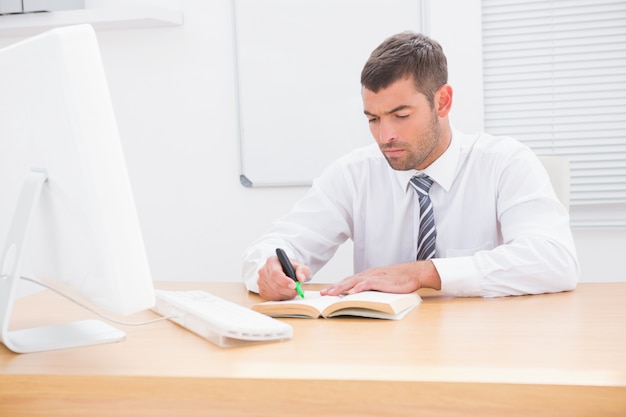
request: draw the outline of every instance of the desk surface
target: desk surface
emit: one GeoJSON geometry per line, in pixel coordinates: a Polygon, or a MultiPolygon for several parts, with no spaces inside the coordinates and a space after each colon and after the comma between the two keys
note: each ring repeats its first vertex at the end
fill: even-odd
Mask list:
{"type": "MultiPolygon", "coordinates": [[[[626,283],[582,284],[573,292],[542,295],[488,299],[478,298],[447,298],[433,291],[419,291],[425,301],[400,322],[353,318],[315,319],[284,319],[295,327],[293,340],[251,345],[226,349],[218,347],[168,321],[137,327],[118,326],[129,334],[124,342],[83,348],[19,355],[0,346],[0,415],[116,415],[290,415],[415,415],[417,409],[428,415],[570,415],[626,415],[626,283]]],[[[75,305],[47,291],[17,300],[11,325],[12,329],[94,317],[75,305]]],[[[159,289],[202,289],[247,306],[261,300],[238,283],[156,283],[159,289]]],[[[148,310],[130,317],[137,320],[156,317],[148,310]]]]}

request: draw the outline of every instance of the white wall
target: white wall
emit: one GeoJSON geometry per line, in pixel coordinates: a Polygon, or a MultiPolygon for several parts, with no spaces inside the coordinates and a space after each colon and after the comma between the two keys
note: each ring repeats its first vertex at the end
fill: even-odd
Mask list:
{"type": "MultiPolygon", "coordinates": [[[[154,280],[195,280],[238,281],[240,276],[240,257],[246,246],[264,231],[273,219],[283,214],[307,190],[302,187],[280,188],[244,188],[239,182],[239,153],[237,135],[231,0],[163,0],[144,2],[177,8],[184,12],[185,24],[177,27],[98,31],[102,54],[116,112],[154,280]]],[[[480,0],[431,0],[429,33],[443,44],[449,58],[451,83],[455,88],[455,107],[452,115],[455,126],[467,131],[480,130],[483,126],[480,39],[480,0]]],[[[620,256],[626,248],[626,230],[585,230],[574,232],[585,280],[626,280],[626,257],[620,256]]],[[[339,250],[338,255],[318,276],[318,280],[331,281],[349,274],[351,269],[350,244],[339,250]]],[[[108,0],[104,4],[122,7],[140,2],[108,0]]],[[[16,40],[0,38],[0,47],[16,40]]],[[[267,102],[269,106],[281,107],[282,103],[267,102]]]]}

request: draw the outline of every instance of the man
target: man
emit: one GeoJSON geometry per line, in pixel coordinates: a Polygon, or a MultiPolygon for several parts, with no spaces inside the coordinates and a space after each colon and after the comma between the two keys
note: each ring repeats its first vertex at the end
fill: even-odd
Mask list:
{"type": "Polygon", "coordinates": [[[544,168],[531,150],[513,139],[485,134],[464,134],[452,128],[448,116],[452,105],[453,91],[447,83],[447,63],[441,45],[420,34],[405,32],[389,38],[373,51],[361,73],[363,106],[376,144],[356,150],[332,164],[313,184],[307,195],[285,216],[274,223],[268,233],[249,248],[244,256],[244,279],[248,289],[271,301],[296,297],[295,282],[284,274],[274,252],[279,246],[289,254],[299,281],[304,282],[330,259],[340,244],[351,238],[354,243],[354,274],[322,290],[322,294],[334,295],[371,290],[402,293],[430,287],[455,296],[501,296],[566,291],[576,287],[579,271],[567,210],[558,201],[544,168]]]}

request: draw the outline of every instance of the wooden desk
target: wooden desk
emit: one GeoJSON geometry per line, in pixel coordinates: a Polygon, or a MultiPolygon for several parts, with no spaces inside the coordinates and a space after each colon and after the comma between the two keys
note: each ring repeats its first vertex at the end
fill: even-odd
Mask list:
{"type": "MultiPolygon", "coordinates": [[[[290,341],[221,349],[167,321],[141,327],[126,327],[126,342],[60,351],[17,355],[0,346],[0,416],[213,416],[455,416],[626,416],[626,283],[582,284],[572,293],[491,299],[450,299],[429,291],[421,292],[424,302],[400,322],[363,319],[289,319],[296,335],[290,341]]],[[[67,301],[45,291],[18,301],[13,321],[14,328],[94,317],[67,301]]],[[[247,306],[260,300],[237,283],[160,283],[157,287],[171,289],[204,289],[247,306]]],[[[132,319],[153,318],[154,314],[148,311],[135,315],[132,319]]]]}

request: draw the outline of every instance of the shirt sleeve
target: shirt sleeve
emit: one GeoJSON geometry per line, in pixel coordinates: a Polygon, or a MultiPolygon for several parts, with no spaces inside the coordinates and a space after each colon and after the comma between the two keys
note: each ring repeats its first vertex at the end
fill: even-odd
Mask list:
{"type": "Polygon", "coordinates": [[[494,171],[497,176],[497,222],[504,242],[490,249],[481,250],[469,256],[442,258],[433,260],[442,281],[442,292],[457,296],[482,296],[486,297],[546,293],[571,290],[576,286],[580,272],[566,208],[558,201],[545,170],[531,150],[515,152],[511,157],[503,159],[494,171]]]}

